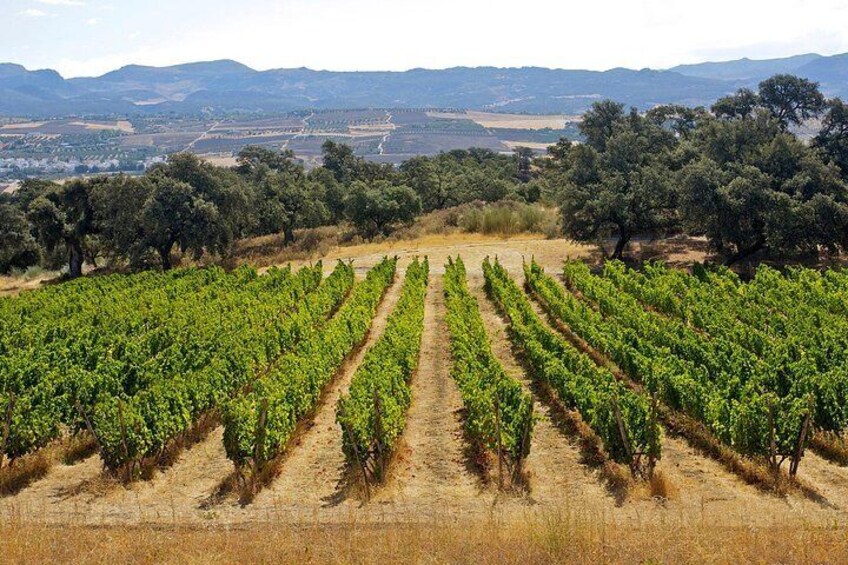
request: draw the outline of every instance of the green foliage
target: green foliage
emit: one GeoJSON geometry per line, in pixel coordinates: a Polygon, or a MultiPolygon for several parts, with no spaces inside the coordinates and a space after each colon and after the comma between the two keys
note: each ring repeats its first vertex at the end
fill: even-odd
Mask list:
{"type": "Polygon", "coordinates": [[[224,441],[227,455],[241,472],[249,469],[254,472],[285,450],[299,421],[315,408],[325,387],[332,379],[347,356],[365,337],[383,294],[394,279],[397,259],[385,259],[368,273],[366,280],[355,285],[348,298],[331,319],[319,328],[302,328],[301,339],[293,349],[284,355],[254,384],[251,392],[227,402],[223,409],[224,441]]]}
{"type": "MultiPolygon", "coordinates": [[[[118,423],[104,419],[108,413],[117,418],[117,406],[123,404],[128,418],[134,413],[135,398],[156,387],[192,386],[181,402],[190,402],[192,417],[202,404],[216,400],[221,391],[241,377],[235,369],[251,355],[273,354],[269,322],[317,285],[321,277],[320,266],[304,269],[294,277],[289,270],[272,269],[267,276],[259,277],[253,269],[242,268],[228,275],[219,269],[176,271],[172,273],[97,277],[34,292],[2,304],[5,322],[0,329],[0,389],[4,408],[14,398],[13,419],[5,454],[16,458],[57,438],[63,428],[73,431],[83,428],[83,418],[76,405],[95,420],[96,429],[112,430],[112,439],[120,436],[118,423]]],[[[123,457],[123,446],[110,445],[112,457],[123,457]]],[[[128,457],[149,455],[144,444],[128,457]]],[[[146,426],[154,426],[154,415],[149,415],[146,426]]]]}
{"type": "Polygon", "coordinates": [[[805,121],[820,114],[825,105],[825,100],[819,89],[819,84],[810,80],[791,75],[784,74],[774,76],[759,84],[759,103],[772,114],[785,130],[792,125],[800,125],[805,121]]]}
{"type": "MultiPolygon", "coordinates": [[[[259,286],[268,296],[251,295],[251,285],[245,286],[243,291],[227,291],[222,306],[231,312],[233,320],[223,325],[226,318],[207,317],[203,323],[208,324],[209,342],[194,337],[185,345],[194,357],[192,365],[171,375],[165,374],[148,377],[146,385],[130,398],[118,395],[100,400],[93,409],[92,420],[107,467],[116,468],[160,452],[171,440],[187,430],[209,411],[217,408],[252,385],[253,381],[266,370],[341,301],[352,282],[350,266],[340,264],[332,276],[318,287],[321,277],[321,264],[304,269],[292,281],[276,280],[273,272],[269,281],[259,278],[259,286]],[[246,294],[248,302],[241,304],[231,302],[246,294]]],[[[166,365],[170,371],[177,365],[171,362],[166,365]]]]}
{"type": "Polygon", "coordinates": [[[676,218],[671,180],[672,174],[671,150],[674,144],[673,134],[651,120],[634,114],[627,118],[611,106],[599,103],[589,116],[591,132],[597,139],[570,149],[562,155],[565,171],[559,182],[563,183],[561,195],[562,226],[566,235],[579,240],[597,240],[612,234],[618,238],[612,257],[620,257],[631,238],[639,233],[659,233],[674,227],[676,218]],[[605,117],[611,119],[599,123],[605,117]]]}
{"type": "Polygon", "coordinates": [[[845,407],[833,399],[843,397],[848,389],[848,379],[835,352],[845,350],[839,328],[841,321],[823,322],[821,304],[831,295],[820,277],[797,271],[798,282],[784,279],[772,269],[760,269],[754,282],[744,286],[730,271],[697,269],[696,277],[659,265],[648,265],[641,274],[613,261],[605,265],[603,278],[591,275],[584,263],[567,263],[564,276],[568,285],[580,293],[581,301],[566,292],[535,265],[527,270],[528,285],[543,298],[546,307],[596,349],[611,357],[624,371],[656,394],[663,402],[705,424],[718,439],[745,455],[771,459],[774,465],[798,455],[803,421],[809,416],[818,429],[841,430],[846,426],[845,407]],[[787,296],[798,296],[799,305],[786,307],[787,296]],[[823,323],[834,328],[826,333],[811,330],[823,323]],[[647,311],[644,304],[664,314],[647,311]],[[802,298],[809,293],[815,298],[802,298]]]}
{"type": "Polygon", "coordinates": [[[596,364],[585,354],[579,351],[541,322],[526,296],[497,261],[493,264],[487,260],[483,265],[487,288],[509,319],[511,335],[516,345],[523,351],[534,371],[535,377],[550,386],[565,405],[576,410],[601,439],[607,452],[612,459],[629,465],[634,472],[640,471],[643,455],[649,465],[661,456],[661,431],[648,399],[643,395],[634,392],[618,382],[609,370],[596,364]]]}
{"type": "Polygon", "coordinates": [[[838,166],[844,178],[848,176],[848,106],[841,99],[837,98],[828,102],[827,111],[822,120],[822,128],[813,142],[814,146],[820,148],[830,160],[838,166]]]}
{"type": "Polygon", "coordinates": [[[424,321],[424,305],[428,279],[429,267],[427,259],[422,262],[416,258],[407,269],[401,295],[381,337],[369,350],[355,373],[348,393],[338,400],[335,418],[342,429],[344,451],[348,461],[356,462],[369,470],[377,481],[384,479],[384,466],[393,452],[406,424],[406,414],[412,399],[410,380],[417,367],[424,321]]]}
{"type": "Polygon", "coordinates": [[[467,232],[472,233],[493,234],[505,236],[509,236],[521,233],[543,233],[547,235],[557,235],[558,212],[554,209],[549,209],[536,205],[525,204],[512,201],[503,202],[474,207],[460,217],[458,222],[461,228],[467,232]]]}
{"type": "Polygon", "coordinates": [[[581,133],[585,139],[588,146],[599,152],[605,151],[607,141],[625,121],[624,105],[610,100],[605,100],[593,103],[591,108],[584,114],[579,127],[581,133]]]}
{"type": "Polygon", "coordinates": [[[346,200],[346,214],[348,218],[364,236],[371,237],[382,234],[386,234],[392,226],[409,225],[421,211],[421,202],[417,195],[408,186],[396,186],[387,181],[381,180],[370,184],[360,181],[353,182],[346,200]]]}
{"type": "Polygon", "coordinates": [[[693,147],[704,156],[687,164],[679,172],[679,201],[688,229],[706,235],[715,249],[726,254],[728,264],[742,259],[762,249],[772,249],[782,253],[817,252],[819,246],[834,248],[844,243],[843,230],[848,213],[848,188],[839,176],[837,169],[822,162],[815,153],[793,136],[782,132],[774,119],[761,115],[753,119],[711,122],[693,136],[693,147]]]}
{"type": "Polygon", "coordinates": [[[81,276],[87,238],[95,234],[97,230],[90,198],[92,187],[103,180],[97,180],[75,180],[63,185],[45,184],[39,185],[31,195],[34,199],[27,205],[27,218],[38,241],[49,253],[60,247],[63,247],[67,255],[68,274],[71,279],[81,276]]]}
{"type": "Polygon", "coordinates": [[[30,232],[26,216],[19,210],[12,205],[0,203],[0,273],[7,274],[14,269],[25,269],[39,262],[39,247],[30,232]]]}
{"type": "Polygon", "coordinates": [[[712,106],[711,110],[716,117],[728,119],[746,119],[752,116],[759,103],[759,99],[757,93],[747,88],[742,88],[732,95],[721,98],[712,106]]]}
{"type": "Polygon", "coordinates": [[[510,472],[514,474],[519,471],[530,450],[530,440],[534,423],[532,398],[515,379],[509,376],[492,352],[488,336],[476,300],[468,290],[464,262],[458,257],[446,266],[444,281],[448,323],[453,364],[451,374],[459,389],[465,410],[464,422],[467,435],[482,449],[497,454],[499,450],[510,472]]]}

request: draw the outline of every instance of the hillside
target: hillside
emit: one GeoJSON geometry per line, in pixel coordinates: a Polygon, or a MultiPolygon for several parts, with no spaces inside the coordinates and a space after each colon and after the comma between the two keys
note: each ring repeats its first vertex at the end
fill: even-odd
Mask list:
{"type": "Polygon", "coordinates": [[[762,79],[779,72],[791,72],[821,82],[828,96],[848,93],[848,55],[825,57],[811,54],[766,61],[747,60],[679,66],[669,70],[635,70],[619,68],[601,72],[524,67],[520,68],[462,67],[439,70],[414,69],[404,72],[344,72],[318,71],[304,68],[257,71],[234,61],[223,60],[165,67],[127,66],[99,77],[65,79],[52,70],[30,71],[14,64],[0,64],[0,115],[52,117],[75,115],[223,112],[240,111],[274,113],[309,109],[392,108],[456,108],[523,113],[582,113],[595,99],[610,98],[645,109],[661,103],[707,104],[741,86],[754,86],[762,79]]]}

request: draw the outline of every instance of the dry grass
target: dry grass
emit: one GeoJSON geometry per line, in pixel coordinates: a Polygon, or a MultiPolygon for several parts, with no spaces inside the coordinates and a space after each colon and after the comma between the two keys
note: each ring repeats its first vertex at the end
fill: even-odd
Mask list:
{"type": "Polygon", "coordinates": [[[96,449],[96,444],[89,435],[84,433],[61,440],[18,459],[10,463],[4,463],[4,467],[0,471],[0,496],[15,494],[46,475],[53,466],[60,463],[69,464],[84,458],[94,453],[96,449]]]}
{"type": "Polygon", "coordinates": [[[13,296],[18,294],[23,291],[37,289],[48,282],[59,277],[59,273],[42,270],[38,268],[33,268],[22,274],[10,276],[0,275],[0,297],[5,296],[13,296]]]}
{"type": "Polygon", "coordinates": [[[810,442],[810,446],[815,453],[830,461],[844,466],[848,464],[848,442],[844,435],[831,432],[821,431],[816,431],[810,442]]]}
{"type": "Polygon", "coordinates": [[[199,155],[199,157],[208,163],[220,167],[233,167],[237,165],[237,159],[230,153],[208,153],[199,155]]]}
{"type": "Polygon", "coordinates": [[[387,236],[365,241],[349,225],[329,226],[311,229],[297,230],[294,244],[286,246],[281,233],[238,241],[233,258],[236,264],[249,264],[262,267],[297,261],[306,261],[328,256],[351,257],[408,247],[407,243],[414,241],[416,245],[477,243],[492,241],[497,238],[541,237],[551,239],[559,236],[557,209],[506,201],[492,204],[476,202],[438,211],[419,217],[412,225],[400,228],[387,236]]]}
{"type": "Polygon", "coordinates": [[[70,125],[80,126],[91,131],[100,131],[117,130],[126,133],[134,133],[135,131],[131,123],[126,120],[118,120],[114,122],[101,122],[79,121],[70,122],[70,125]]]}
{"type": "Polygon", "coordinates": [[[502,128],[536,130],[548,128],[555,129],[563,129],[567,122],[579,121],[580,117],[564,115],[532,115],[497,113],[493,113],[474,111],[467,111],[462,113],[442,112],[428,112],[428,116],[435,118],[448,119],[465,119],[473,121],[485,128],[502,128]]]}
{"type": "Polygon", "coordinates": [[[582,511],[564,511],[506,523],[495,519],[466,523],[459,527],[449,519],[426,524],[358,524],[353,522],[332,526],[309,524],[298,526],[255,525],[242,530],[204,529],[101,528],[28,526],[13,522],[0,526],[0,553],[6,563],[176,563],[185,564],[261,563],[336,564],[421,563],[493,564],[514,563],[525,565],[556,563],[833,563],[848,560],[848,535],[843,527],[814,524],[780,523],[768,528],[715,528],[697,518],[635,524],[627,528],[582,511]]]}
{"type": "Polygon", "coordinates": [[[292,261],[307,261],[325,256],[333,249],[341,244],[342,229],[335,227],[324,227],[307,230],[301,230],[296,233],[296,242],[286,247],[282,233],[248,239],[237,242],[234,257],[236,263],[263,267],[282,264],[292,261]]]}
{"type": "Polygon", "coordinates": [[[667,500],[673,499],[679,494],[677,486],[666,476],[662,469],[655,469],[649,480],[650,493],[651,497],[667,500]]]}

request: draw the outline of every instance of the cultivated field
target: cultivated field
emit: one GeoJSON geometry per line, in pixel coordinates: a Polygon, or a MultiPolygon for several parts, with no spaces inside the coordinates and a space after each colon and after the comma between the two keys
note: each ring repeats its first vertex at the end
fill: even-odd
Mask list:
{"type": "Polygon", "coordinates": [[[528,129],[532,130],[545,129],[562,129],[569,123],[575,123],[580,121],[580,116],[556,115],[536,115],[493,113],[474,111],[469,111],[460,113],[450,112],[428,112],[429,116],[441,119],[469,119],[487,128],[528,129]]]}
{"type": "MultiPolygon", "coordinates": [[[[254,365],[272,369],[244,373],[259,403],[233,411],[217,393],[207,401],[185,398],[191,418],[161,427],[178,396],[165,404],[154,404],[170,368],[183,362],[172,346],[156,354],[162,361],[137,373],[133,391],[118,394],[119,401],[85,398],[65,417],[62,410],[40,409],[36,396],[3,437],[9,456],[13,437],[20,460],[0,471],[4,495],[0,501],[0,550],[16,559],[56,557],[77,561],[105,562],[116,557],[141,561],[220,562],[247,559],[298,562],[373,562],[392,558],[418,562],[545,562],[565,560],[630,562],[841,561],[847,558],[848,468],[820,441],[803,453],[795,483],[786,476],[787,463],[775,481],[763,457],[742,457],[735,448],[719,453],[713,447],[728,442],[708,418],[660,393],[659,455],[653,480],[629,479],[617,484],[615,467],[627,459],[606,449],[621,437],[592,426],[590,414],[571,401],[530,357],[514,307],[526,300],[539,327],[622,381],[619,395],[640,394],[643,375],[612,363],[620,345],[593,341],[593,326],[613,337],[625,315],[606,305],[603,320],[596,312],[603,281],[619,284],[637,278],[615,270],[600,277],[573,270],[562,280],[563,260],[589,256],[589,248],[527,236],[508,240],[477,237],[463,244],[446,238],[340,248],[325,259],[322,286],[309,269],[255,277],[247,272],[213,278],[159,275],[101,283],[132,295],[132,302],[101,303],[102,325],[119,334],[128,322],[123,316],[108,320],[110,309],[155,319],[180,303],[178,319],[160,322],[207,349],[234,328],[254,365]],[[429,279],[422,297],[420,353],[407,382],[411,399],[382,484],[371,486],[369,498],[337,420],[337,400],[349,392],[370,349],[392,330],[392,312],[415,307],[406,281],[417,256],[429,258],[429,279]],[[536,418],[519,478],[505,491],[498,490],[499,472],[492,446],[465,425],[472,413],[453,371],[458,349],[452,348],[453,276],[444,266],[459,254],[466,264],[467,292],[476,305],[494,360],[534,404],[536,418]],[[280,428],[280,441],[267,443],[238,423],[261,415],[262,398],[291,402],[286,389],[297,375],[285,369],[314,354],[299,345],[289,330],[320,324],[322,338],[300,333],[306,341],[336,336],[332,320],[345,319],[352,329],[356,315],[368,320],[368,333],[337,336],[347,353],[338,363],[329,361],[295,428],[280,428]],[[561,317],[540,282],[503,303],[513,283],[524,284],[523,264],[532,257],[550,276],[554,288],[587,307],[580,322],[561,317]],[[91,414],[91,422],[78,427],[87,448],[70,455],[63,423],[41,448],[30,434],[19,435],[35,414],[79,423],[80,416],[91,414]],[[305,298],[311,315],[292,315],[266,344],[262,320],[305,298]],[[240,460],[233,436],[274,452],[257,458],[252,446],[240,460]],[[192,321],[209,318],[209,309],[220,312],[213,328],[189,331],[192,321]],[[336,259],[353,260],[356,283],[351,285],[336,259]],[[148,290],[164,286],[171,297],[146,298],[148,290]],[[504,276],[484,265],[485,257],[498,258],[504,276]],[[603,438],[600,461],[589,446],[599,435],[603,438]],[[233,288],[225,303],[208,302],[206,295],[222,301],[220,288],[233,288]],[[143,394],[155,409],[143,418],[147,404],[133,400],[143,394]],[[395,265],[382,260],[387,253],[399,257],[395,265]],[[22,454],[28,444],[41,460],[22,454]],[[152,438],[165,433],[161,451],[152,438]],[[695,434],[685,421],[702,422],[695,434]],[[486,292],[486,278],[500,289],[486,292]],[[91,429],[99,439],[99,447],[91,443],[91,429]],[[19,476],[29,463],[31,477],[19,476]]],[[[773,313],[784,329],[755,325],[756,303],[770,310],[768,283],[785,293],[781,280],[764,277],[750,297],[750,316],[737,322],[777,347],[814,308],[820,321],[837,330],[844,275],[834,272],[825,282],[798,278],[832,300],[798,305],[773,313]]],[[[828,347],[834,361],[845,353],[840,332],[795,336],[812,356],[815,346],[828,347]]],[[[676,314],[633,287],[613,295],[640,297],[644,316],[674,321],[676,314]]],[[[720,327],[701,327],[693,320],[690,349],[708,349],[723,338],[720,327]]],[[[216,384],[187,365],[180,380],[192,390],[216,384]]],[[[656,336],[640,332],[631,342],[647,355],[656,336]]],[[[634,444],[643,424],[631,419],[629,409],[623,416],[634,444]]],[[[244,394],[225,379],[218,384],[230,395],[244,394]]],[[[758,357],[741,340],[735,355],[758,357]]],[[[61,359],[73,366],[76,353],[69,350],[61,359]]],[[[667,358],[695,359],[672,349],[667,358]]],[[[219,355],[236,362],[228,351],[209,357],[212,366],[219,355]]],[[[270,436],[274,411],[264,416],[270,436]]],[[[706,304],[723,320],[718,304],[706,304]]],[[[109,354],[119,365],[130,358],[109,354]]],[[[4,344],[18,339],[5,331],[4,344]]],[[[14,299],[1,306],[14,309],[14,299]]]]}
{"type": "Polygon", "coordinates": [[[246,146],[257,145],[277,150],[291,150],[311,167],[320,163],[322,144],[328,139],[351,146],[356,155],[380,162],[397,164],[417,155],[434,155],[443,151],[480,147],[499,152],[508,152],[519,146],[528,147],[541,154],[561,137],[577,138],[576,121],[569,116],[529,116],[473,112],[432,112],[425,110],[376,109],[372,110],[327,110],[258,118],[237,117],[214,119],[154,117],[104,121],[67,119],[36,122],[22,121],[0,125],[0,158],[26,160],[23,170],[14,169],[9,179],[27,176],[57,176],[55,171],[63,166],[72,170],[79,162],[112,166],[133,171],[159,157],[182,151],[194,152],[217,164],[230,164],[237,153],[246,146]]]}

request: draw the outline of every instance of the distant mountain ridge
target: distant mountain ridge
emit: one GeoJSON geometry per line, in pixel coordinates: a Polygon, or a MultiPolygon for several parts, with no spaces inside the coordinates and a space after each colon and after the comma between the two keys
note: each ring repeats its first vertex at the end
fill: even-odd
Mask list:
{"type": "Polygon", "coordinates": [[[706,105],[742,86],[755,87],[760,81],[776,73],[793,73],[819,82],[828,96],[848,96],[848,54],[829,56],[806,54],[786,58],[756,61],[748,59],[677,66],[668,70],[634,70],[619,68],[606,71],[565,70],[530,67],[517,68],[459,67],[440,70],[415,69],[403,72],[348,72],[316,71],[304,68],[258,71],[232,60],[209,61],[165,67],[130,65],[98,77],[65,79],[53,70],[30,71],[16,64],[0,64],[0,115],[46,117],[156,113],[237,112],[276,113],[314,109],[385,108],[457,108],[525,113],[582,113],[594,100],[609,98],[644,109],[663,103],[706,105]]]}
{"type": "Polygon", "coordinates": [[[688,76],[701,78],[725,80],[758,81],[766,77],[776,74],[797,72],[806,65],[824,57],[817,54],[805,54],[779,59],[755,60],[744,58],[739,60],[723,62],[709,62],[687,65],[679,65],[668,70],[688,76]]]}

